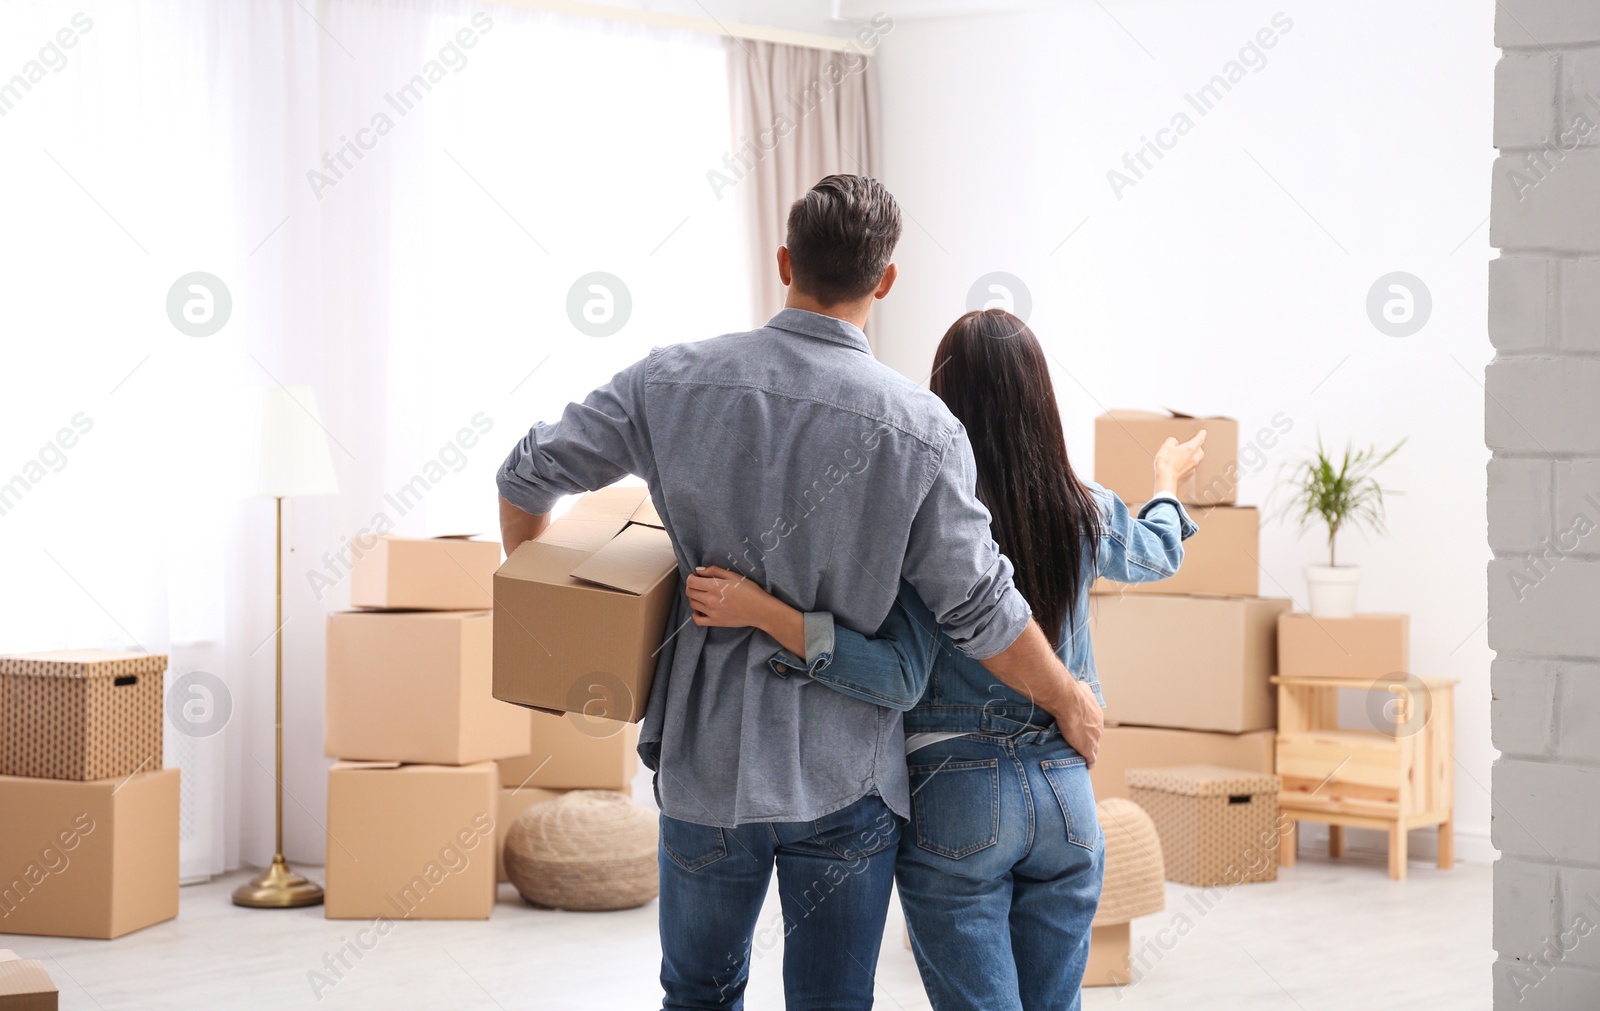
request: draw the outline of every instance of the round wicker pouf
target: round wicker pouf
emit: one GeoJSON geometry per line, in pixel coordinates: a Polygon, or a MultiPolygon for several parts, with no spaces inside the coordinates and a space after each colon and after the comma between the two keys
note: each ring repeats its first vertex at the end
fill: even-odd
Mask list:
{"type": "Polygon", "coordinates": [[[504,860],[507,875],[525,900],[537,906],[568,910],[613,910],[641,906],[657,896],[659,887],[657,859],[658,815],[617,792],[580,790],[529,808],[512,824],[505,843],[504,860]]]}
{"type": "Polygon", "coordinates": [[[1153,821],[1139,805],[1127,798],[1109,798],[1098,803],[1097,812],[1105,840],[1104,878],[1100,903],[1093,920],[1095,927],[1123,923],[1136,917],[1148,915],[1164,908],[1164,865],[1160,839],[1153,821]]]}

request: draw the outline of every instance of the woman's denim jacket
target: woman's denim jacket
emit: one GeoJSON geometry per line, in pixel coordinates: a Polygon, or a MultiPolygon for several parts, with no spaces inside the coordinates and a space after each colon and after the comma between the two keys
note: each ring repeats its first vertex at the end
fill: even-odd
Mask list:
{"type": "MultiPolygon", "coordinates": [[[[780,676],[806,676],[854,698],[905,711],[905,732],[972,732],[1011,733],[1055,725],[1054,717],[1000,681],[976,659],[960,653],[938,627],[937,620],[913,589],[902,581],[896,605],[875,635],[869,637],[833,623],[830,614],[806,614],[807,662],[785,650],[769,659],[769,667],[780,676]]],[[[1183,542],[1198,530],[1177,500],[1165,496],[1146,503],[1136,517],[1115,495],[1095,483],[1084,482],[1100,507],[1098,548],[1093,563],[1085,556],[1076,606],[1069,617],[1057,653],[1072,676],[1088,683],[1104,706],[1088,629],[1090,588],[1097,576],[1123,583],[1153,582],[1174,576],[1184,556],[1183,542]]]]}

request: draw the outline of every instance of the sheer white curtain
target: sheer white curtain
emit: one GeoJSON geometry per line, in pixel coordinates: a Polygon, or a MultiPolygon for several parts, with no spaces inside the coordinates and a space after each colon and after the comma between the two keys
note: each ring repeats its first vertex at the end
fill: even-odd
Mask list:
{"type": "Polygon", "coordinates": [[[0,262],[0,650],[131,645],[172,653],[174,675],[202,669],[221,678],[234,715],[222,733],[198,739],[168,729],[168,762],[185,768],[183,871],[192,878],[268,858],[271,844],[272,503],[242,498],[250,434],[241,391],[280,382],[317,391],[343,493],[285,504],[286,846],[292,861],[319,862],[323,851],[322,675],[324,614],[344,606],[349,542],[377,528],[417,534],[494,531],[493,471],[520,433],[656,345],[747,327],[752,319],[742,213],[707,178],[731,150],[726,62],[718,39],[482,4],[267,0],[217,4],[113,2],[0,4],[0,262]],[[184,334],[168,319],[168,289],[194,270],[216,276],[232,298],[228,323],[206,337],[184,334]],[[29,86],[5,88],[20,67],[29,86]]]}
{"type": "MultiPolygon", "coordinates": [[[[239,691],[243,672],[226,659],[231,558],[238,554],[240,509],[232,446],[236,423],[228,395],[249,330],[240,304],[233,325],[206,339],[181,334],[166,317],[167,292],[179,276],[198,269],[237,278],[243,256],[225,136],[220,136],[206,83],[210,54],[194,8],[182,5],[12,3],[0,6],[0,124],[0,328],[4,344],[0,386],[0,651],[63,647],[134,648],[171,653],[173,675],[205,669],[239,691]]],[[[225,736],[188,738],[168,726],[166,761],[184,766],[183,873],[191,878],[220,870],[225,862],[223,788],[225,736]]]]}

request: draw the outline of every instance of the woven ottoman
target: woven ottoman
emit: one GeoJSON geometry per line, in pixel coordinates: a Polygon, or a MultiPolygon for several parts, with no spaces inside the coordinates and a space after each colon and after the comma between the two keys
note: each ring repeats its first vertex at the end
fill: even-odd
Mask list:
{"type": "Polygon", "coordinates": [[[507,876],[525,900],[534,905],[565,910],[613,910],[641,906],[657,896],[659,887],[657,859],[658,815],[619,793],[579,789],[528,809],[510,827],[502,854],[507,876]]]}
{"type": "Polygon", "coordinates": [[[1164,862],[1160,836],[1150,816],[1130,799],[1109,798],[1097,804],[1097,811],[1105,842],[1104,878],[1100,903],[1092,922],[1090,953],[1083,986],[1123,985],[1130,981],[1131,919],[1164,909],[1164,862]]]}
{"type": "Polygon", "coordinates": [[[1275,880],[1277,868],[1279,776],[1214,766],[1196,765],[1129,770],[1126,774],[1130,798],[1146,810],[1158,829],[1164,847],[1167,880],[1198,887],[1212,887],[1275,880]]]}

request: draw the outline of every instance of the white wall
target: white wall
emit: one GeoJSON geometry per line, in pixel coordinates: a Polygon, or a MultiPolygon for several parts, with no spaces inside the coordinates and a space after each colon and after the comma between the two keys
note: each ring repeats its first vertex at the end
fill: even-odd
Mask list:
{"type": "MultiPolygon", "coordinates": [[[[1294,423],[1291,435],[1242,486],[1241,503],[1261,503],[1272,488],[1278,464],[1321,434],[1333,444],[1410,441],[1384,474],[1387,484],[1406,493],[1390,502],[1390,537],[1350,540],[1341,555],[1366,567],[1361,608],[1411,612],[1414,672],[1458,679],[1458,820],[1465,855],[1489,828],[1488,651],[1485,638],[1485,474],[1483,369],[1490,356],[1484,317],[1492,72],[1491,5],[1363,0],[1337,5],[1169,0],[1101,5],[1073,0],[1052,10],[978,17],[897,20],[880,53],[886,180],[910,217],[898,256],[903,279],[880,313],[882,358],[909,376],[926,378],[933,348],[981,274],[1003,270],[1022,278],[1032,294],[1032,326],[1058,360],[1054,376],[1075,463],[1092,475],[1092,418],[1104,407],[1163,407],[1232,415],[1253,432],[1281,412],[1294,423]],[[1432,317],[1415,336],[1387,337],[1370,323],[1364,304],[1373,281],[1392,270],[1416,274],[1432,292],[1432,317]],[[1281,12],[1293,22],[1252,70],[1204,116],[1186,101],[1281,12]],[[1115,195],[1106,174],[1182,111],[1193,125],[1143,178],[1115,195]]],[[[1273,522],[1262,533],[1263,593],[1305,600],[1301,566],[1319,558],[1319,540],[1273,522]]],[[[1418,832],[1412,845],[1430,853],[1432,832],[1418,832]]]]}

